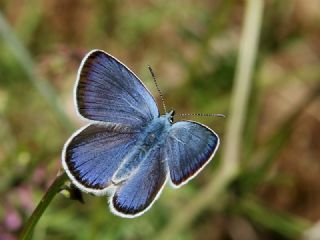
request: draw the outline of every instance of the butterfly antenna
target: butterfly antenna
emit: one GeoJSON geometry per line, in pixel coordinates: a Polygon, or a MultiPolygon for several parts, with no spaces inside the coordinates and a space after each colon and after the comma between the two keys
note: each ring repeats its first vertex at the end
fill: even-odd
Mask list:
{"type": "Polygon", "coordinates": [[[187,116],[193,116],[208,117],[220,117],[225,118],[225,115],[223,114],[211,114],[195,113],[188,113],[184,114],[177,114],[174,116],[182,116],[180,117],[187,116]]]}
{"type": "Polygon", "coordinates": [[[150,66],[149,64],[148,67],[148,68],[151,74],[156,87],[161,99],[165,113],[167,113],[166,107],[162,93],[160,89],[156,80],[155,75],[151,67],[150,66]]]}

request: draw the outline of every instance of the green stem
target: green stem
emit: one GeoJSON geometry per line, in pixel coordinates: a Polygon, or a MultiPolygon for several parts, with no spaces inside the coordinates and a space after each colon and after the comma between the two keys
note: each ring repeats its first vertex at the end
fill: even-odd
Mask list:
{"type": "Polygon", "coordinates": [[[35,226],[54,197],[61,189],[62,185],[64,184],[67,179],[67,177],[66,173],[62,173],[62,174],[56,177],[56,178],[47,191],[36,208],[33,212],[31,216],[26,223],[24,228],[21,233],[20,238],[22,240],[26,240],[31,239],[32,234],[35,226]]]}

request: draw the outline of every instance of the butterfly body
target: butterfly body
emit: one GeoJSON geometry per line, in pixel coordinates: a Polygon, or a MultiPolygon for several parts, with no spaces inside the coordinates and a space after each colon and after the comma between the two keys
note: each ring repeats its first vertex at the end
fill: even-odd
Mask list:
{"type": "MultiPolygon", "coordinates": [[[[139,168],[141,164],[144,164],[144,161],[148,161],[148,153],[163,147],[166,141],[167,135],[169,131],[172,124],[173,110],[171,112],[161,116],[154,118],[153,120],[140,130],[140,135],[139,139],[137,139],[135,147],[125,156],[120,167],[115,173],[112,179],[113,184],[117,184],[121,183],[127,179],[136,172],[139,168]]],[[[164,158],[158,160],[161,161],[161,164],[166,164],[164,158]]]]}
{"type": "Polygon", "coordinates": [[[146,150],[155,146],[159,145],[163,145],[165,141],[170,128],[172,124],[172,122],[170,122],[171,116],[170,112],[169,114],[163,115],[157,118],[154,118],[148,125],[148,127],[144,130],[142,134],[142,138],[141,147],[146,149],[146,150]]]}
{"type": "Polygon", "coordinates": [[[203,167],[212,159],[219,145],[219,139],[217,134],[207,127],[199,123],[190,121],[181,121],[173,123],[174,110],[160,116],[155,100],[135,74],[119,61],[110,55],[100,50],[93,50],[84,58],[79,69],[77,82],[75,88],[75,102],[79,114],[90,122],[89,124],[73,134],[65,144],[62,154],[62,165],[73,183],[82,190],[97,195],[110,195],[109,205],[114,214],[124,217],[135,217],[140,215],[150,208],[159,195],[168,180],[175,187],[180,187],[198,174],[203,167]]]}

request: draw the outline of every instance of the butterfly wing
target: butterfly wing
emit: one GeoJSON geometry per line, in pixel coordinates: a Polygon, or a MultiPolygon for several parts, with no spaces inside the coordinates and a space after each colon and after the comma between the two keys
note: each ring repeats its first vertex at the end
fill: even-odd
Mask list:
{"type": "Polygon", "coordinates": [[[94,50],[89,52],[82,62],[78,74],[78,80],[75,89],[76,103],[79,114],[85,118],[92,120],[100,121],[139,127],[144,125],[155,117],[159,116],[158,108],[154,99],[150,93],[136,75],[123,64],[115,58],[101,50],[94,50]]]}
{"type": "Polygon", "coordinates": [[[112,184],[111,178],[120,165],[122,161],[128,153],[133,148],[139,133],[131,130],[132,129],[110,124],[91,124],[77,131],[66,143],[62,155],[62,161],[64,169],[75,185],[82,190],[98,195],[104,194],[112,184]]]}
{"type": "Polygon", "coordinates": [[[163,155],[161,149],[158,147],[152,149],[146,154],[145,159],[141,164],[137,172],[132,176],[120,185],[115,191],[115,193],[110,202],[110,206],[113,212],[117,215],[124,217],[134,217],[142,214],[151,207],[153,203],[157,198],[160,194],[166,181],[167,176],[167,172],[166,167],[163,160],[163,155]]]}
{"type": "Polygon", "coordinates": [[[217,134],[207,127],[198,123],[189,121],[181,121],[172,125],[172,126],[168,135],[164,151],[167,164],[168,164],[171,181],[176,188],[184,184],[195,176],[213,157],[219,145],[219,138],[217,134]]]}

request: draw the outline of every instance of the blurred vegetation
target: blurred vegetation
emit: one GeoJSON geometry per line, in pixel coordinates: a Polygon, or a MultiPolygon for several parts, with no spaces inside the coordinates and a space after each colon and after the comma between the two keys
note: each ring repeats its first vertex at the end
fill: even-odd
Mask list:
{"type": "MultiPolygon", "coordinates": [[[[173,108],[179,113],[223,113],[229,116],[238,58],[239,46],[247,1],[224,0],[186,1],[143,0],[129,1],[107,1],[0,0],[0,196],[0,239],[16,239],[26,221],[61,168],[60,156],[63,144],[73,131],[84,124],[75,114],[72,92],[78,66],[85,53],[94,48],[103,49],[118,58],[133,70],[157,97],[157,93],[147,68],[148,63],[153,67],[169,108],[173,108]]],[[[40,220],[34,231],[34,239],[153,239],[159,236],[184,239],[319,239],[320,199],[320,101],[320,46],[320,2],[316,0],[265,0],[260,39],[248,100],[244,114],[244,127],[238,156],[240,167],[239,172],[221,195],[214,198],[207,196],[209,184],[218,174],[225,145],[225,129],[229,119],[195,118],[215,130],[221,137],[221,146],[214,160],[191,182],[178,190],[166,187],[159,199],[147,213],[137,219],[123,219],[112,215],[107,207],[107,199],[84,195],[84,204],[70,200],[61,194],[57,195],[40,220]],[[190,221],[175,229],[181,213],[188,215],[190,210],[190,221]],[[210,203],[198,209],[196,204],[206,197],[210,203]]]]}

